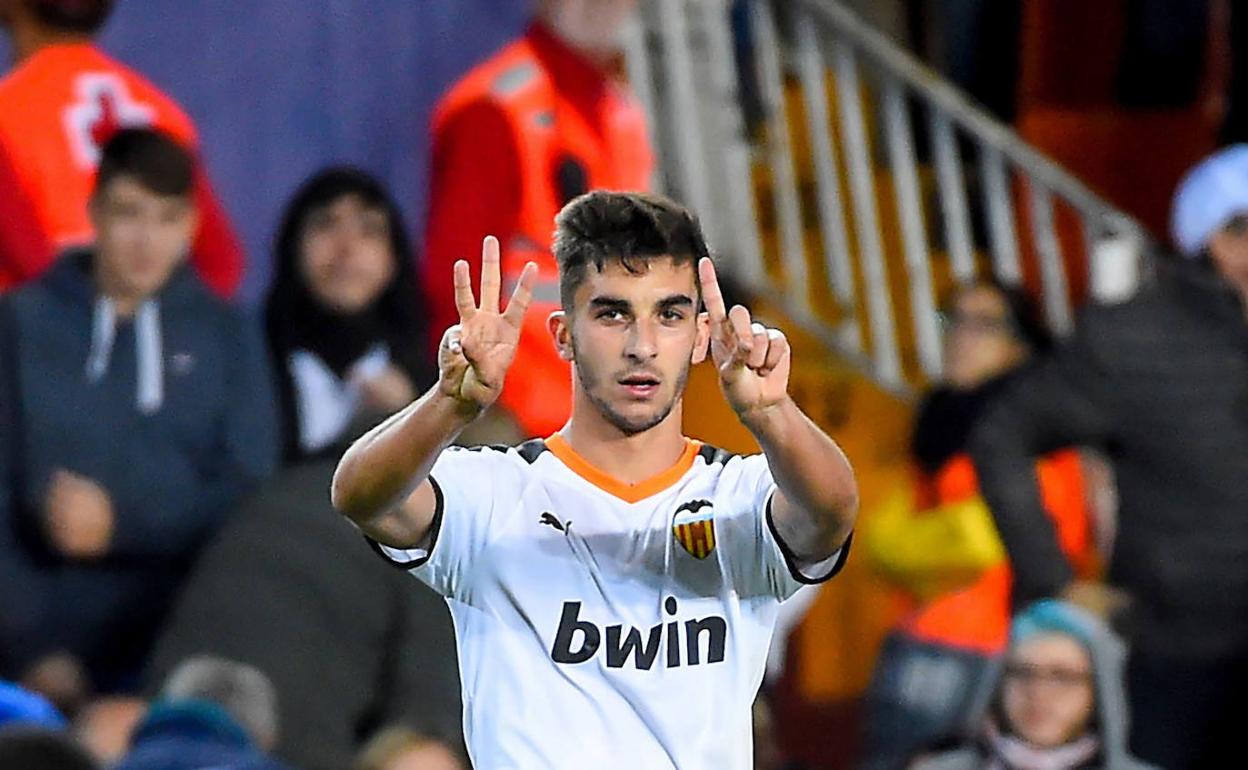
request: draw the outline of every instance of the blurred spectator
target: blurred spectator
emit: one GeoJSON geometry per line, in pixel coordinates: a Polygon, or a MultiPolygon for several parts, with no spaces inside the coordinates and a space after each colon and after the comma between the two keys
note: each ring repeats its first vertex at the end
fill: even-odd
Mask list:
{"type": "MultiPolygon", "coordinates": [[[[1010,616],[1010,568],[977,485],[967,448],[972,429],[988,405],[1015,379],[1033,355],[1045,353],[1052,345],[1035,304],[1022,291],[983,282],[959,290],[946,314],[944,381],[927,394],[919,407],[912,441],[914,488],[898,494],[867,523],[863,537],[874,566],[902,590],[911,605],[899,628],[886,639],[868,694],[864,768],[903,768],[914,752],[964,727],[976,693],[996,657],[1005,650],[1010,616]]],[[[1071,449],[1045,457],[1036,464],[1048,518],[1057,531],[1064,553],[1077,563],[1089,563],[1092,541],[1079,456],[1071,449]]]]}
{"type": "Polygon", "coordinates": [[[151,704],[145,699],[131,696],[109,696],[96,698],[80,709],[70,729],[81,745],[98,761],[108,767],[120,760],[129,750],[135,731],[146,715],[151,704]]]}
{"type": "Polygon", "coordinates": [[[7,770],[97,770],[98,764],[65,732],[33,727],[0,728],[0,768],[7,770]]]}
{"type": "Polygon", "coordinates": [[[1173,206],[1174,235],[1186,258],[1158,261],[1155,279],[1134,298],[1120,305],[1088,308],[1071,342],[1049,364],[1019,379],[981,421],[971,447],[983,490],[1015,570],[1015,594],[1021,600],[1063,594],[1111,611],[1123,603],[1118,592],[1078,582],[1045,514],[1033,474],[1033,458],[1057,447],[1079,444],[1103,447],[1114,466],[1119,496],[1118,528],[1107,580],[1130,599],[1123,622],[1131,647],[1128,675],[1134,725],[1131,748],[1140,758],[1172,770],[1217,766],[1238,747],[1240,701],[1248,669],[1248,453],[1248,146],[1238,145],[1207,158],[1185,177],[1173,206]]]}
{"type": "Polygon", "coordinates": [[[332,509],[327,493],[336,459],[328,456],[290,467],[245,505],[204,551],[155,649],[149,680],[160,678],[186,657],[202,651],[254,665],[271,677],[283,705],[284,727],[276,755],[306,770],[339,770],[349,766],[364,738],[384,724],[400,722],[441,734],[458,736],[462,711],[451,620],[443,599],[423,586],[413,586],[409,576],[377,559],[355,529],[332,509]]]}
{"type": "Polygon", "coordinates": [[[354,765],[354,770],[467,770],[467,764],[460,751],[441,740],[420,733],[405,727],[391,727],[380,732],[372,738],[361,752],[354,765]]]}
{"type": "MultiPolygon", "coordinates": [[[[0,82],[0,291],[38,276],[63,249],[90,244],[94,233],[86,208],[102,146],[119,128],[151,126],[168,133],[194,152],[198,142],[194,126],[178,105],[140,75],[104,54],[91,43],[112,9],[113,0],[0,0],[0,24],[7,28],[17,64],[0,82]]],[[[221,296],[232,296],[241,279],[244,260],[240,245],[202,169],[195,172],[194,193],[200,216],[191,258],[205,283],[221,296]]]]}
{"type": "Polygon", "coordinates": [[[571,389],[569,365],[559,357],[546,329],[548,313],[560,309],[556,265],[550,251],[554,217],[565,202],[591,189],[637,190],[649,188],[653,162],[643,111],[622,80],[621,34],[637,0],[538,0],[536,21],[523,36],[466,75],[441,101],[434,116],[430,203],[426,239],[425,283],[431,290],[433,347],[458,317],[450,291],[454,261],[467,258],[475,281],[479,280],[478,256],[484,235],[496,235],[501,243],[503,282],[513,282],[529,259],[539,264],[540,276],[517,355],[500,400],[500,429],[490,440],[503,441],[552,434],[568,420],[571,389]]]}
{"type": "Polygon", "coordinates": [[[913,770],[1146,770],[1150,767],[1129,756],[1126,745],[1128,717],[1122,679],[1123,646],[1100,621],[1069,604],[1048,600],[1036,603],[1018,616],[1011,629],[1009,650],[1003,666],[994,675],[976,721],[977,730],[970,745],[917,762],[913,770]]]}
{"type": "Polygon", "coordinates": [[[38,678],[44,691],[58,691],[68,700],[91,683],[79,680],[80,661],[99,688],[125,689],[141,663],[169,601],[197,548],[247,489],[270,472],[276,455],[270,375],[259,336],[241,315],[207,292],[183,261],[196,220],[192,191],[192,159],[178,143],[156,131],[132,129],[119,132],[105,146],[91,208],[98,238],[92,250],[68,253],[41,279],[5,297],[0,308],[0,602],[0,674],[38,678]]]}
{"type": "Polygon", "coordinates": [[[203,767],[218,770],[279,770],[284,766],[266,756],[276,743],[279,731],[278,699],[272,684],[263,673],[253,667],[221,659],[202,656],[187,660],[171,674],[165,685],[160,699],[155,702],[135,732],[132,749],[112,770],[198,770],[203,767]]]}
{"type": "Polygon", "coordinates": [[[37,725],[52,728],[61,728],[65,726],[65,719],[50,701],[40,695],[10,682],[0,681],[0,729],[17,724],[37,725]]]}
{"type": "Polygon", "coordinates": [[[332,168],[317,173],[300,188],[287,208],[277,240],[275,277],[265,309],[267,332],[279,379],[286,456],[304,457],[335,448],[348,433],[365,421],[368,427],[407,405],[435,380],[434,366],[428,354],[423,316],[427,309],[416,281],[408,238],[396,205],[377,180],[353,168],[332,168]]]}

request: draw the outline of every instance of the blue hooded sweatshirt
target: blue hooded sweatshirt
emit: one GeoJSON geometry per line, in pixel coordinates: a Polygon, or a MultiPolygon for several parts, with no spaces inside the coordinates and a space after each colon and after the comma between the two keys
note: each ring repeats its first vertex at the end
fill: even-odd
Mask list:
{"type": "Polygon", "coordinates": [[[165,702],[157,702],[137,728],[132,740],[132,749],[112,770],[248,770],[284,770],[284,766],[266,756],[257,748],[244,730],[224,709],[212,702],[197,700],[180,700],[165,702]]]}
{"type": "Polygon", "coordinates": [[[120,318],[96,291],[89,252],[65,254],[41,279],[0,300],[0,607],[0,674],[15,674],[42,655],[61,648],[81,656],[92,672],[134,670],[196,550],[248,489],[273,471],[277,455],[272,381],[258,328],[236,310],[211,295],[186,265],[178,268],[160,291],[143,303],[131,318],[120,318]],[[68,561],[50,548],[42,530],[49,478],[61,467],[103,485],[111,500],[116,522],[106,556],[94,561],[68,561]]]}

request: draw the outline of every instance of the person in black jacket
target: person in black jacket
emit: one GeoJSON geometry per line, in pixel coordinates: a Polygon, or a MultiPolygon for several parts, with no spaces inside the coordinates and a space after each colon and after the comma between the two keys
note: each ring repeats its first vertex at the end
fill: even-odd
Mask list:
{"type": "Polygon", "coordinates": [[[272,472],[277,460],[271,375],[259,332],[243,314],[211,294],[185,262],[196,222],[193,159],[175,140],[150,129],[119,131],[104,148],[91,204],[97,236],[92,250],[64,254],[42,278],[4,297],[0,312],[0,674],[52,693],[61,705],[71,705],[92,684],[105,691],[125,691],[132,687],[158,625],[196,551],[247,491],[272,472]],[[88,682],[73,673],[84,668],[88,682]]]}
{"type": "Polygon", "coordinates": [[[331,167],[316,173],[301,186],[288,205],[276,239],[275,274],[265,307],[267,337],[278,377],[286,458],[290,460],[330,453],[346,434],[358,435],[361,423],[371,424],[405,406],[434,381],[434,366],[427,349],[424,315],[427,310],[414,273],[410,243],[397,205],[379,182],[360,170],[347,167],[331,167]]]}
{"type": "Polygon", "coordinates": [[[1120,305],[1088,308],[1073,338],[1049,363],[1016,383],[981,422],[971,445],[982,488],[1015,569],[1015,603],[1062,594],[1109,608],[1126,604],[1118,618],[1132,645],[1128,676],[1133,715],[1132,750],[1143,760],[1173,770],[1208,767],[1233,743],[1241,691],[1248,682],[1248,217],[1248,145],[1235,146],[1212,156],[1190,172],[1181,186],[1174,207],[1174,234],[1185,259],[1158,259],[1154,279],[1132,299],[1120,305]],[[1106,450],[1116,471],[1120,520],[1108,572],[1110,588],[1098,590],[1075,582],[1042,510],[1032,470],[1033,458],[1058,446],[1093,445],[1106,450]]]}
{"type": "Polygon", "coordinates": [[[348,766],[362,743],[383,724],[407,724],[433,735],[459,736],[461,710],[453,631],[449,613],[441,598],[422,586],[413,586],[409,575],[378,560],[354,528],[331,508],[326,494],[336,461],[333,457],[302,462],[289,468],[239,510],[204,552],[156,646],[147,678],[150,691],[187,657],[203,653],[247,663],[264,672],[273,683],[282,706],[283,726],[275,754],[305,770],[339,770],[348,766]]]}

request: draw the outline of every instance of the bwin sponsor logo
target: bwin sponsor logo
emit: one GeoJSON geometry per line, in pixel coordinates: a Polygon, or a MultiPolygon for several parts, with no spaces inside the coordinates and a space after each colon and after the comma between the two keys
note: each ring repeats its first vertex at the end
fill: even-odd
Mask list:
{"type": "MultiPolygon", "coordinates": [[[[577,664],[586,662],[598,653],[605,637],[605,658],[608,668],[623,668],[631,659],[633,667],[649,671],[659,657],[660,647],[664,647],[666,668],[674,668],[686,665],[714,664],[724,660],[728,625],[723,617],[715,616],[663,623],[653,626],[644,635],[640,629],[616,624],[601,629],[591,621],[579,619],[582,602],[564,601],[559,624],[550,655],[557,664],[577,664]]],[[[678,606],[675,597],[668,597],[664,604],[665,613],[675,616],[678,606]]]]}

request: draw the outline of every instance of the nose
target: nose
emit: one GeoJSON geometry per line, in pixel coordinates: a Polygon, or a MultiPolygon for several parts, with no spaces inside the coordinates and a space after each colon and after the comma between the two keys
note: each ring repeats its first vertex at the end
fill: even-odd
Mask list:
{"type": "Polygon", "coordinates": [[[640,319],[632,325],[625,353],[629,358],[635,361],[648,361],[654,359],[657,355],[657,334],[654,323],[647,319],[640,319]]]}

